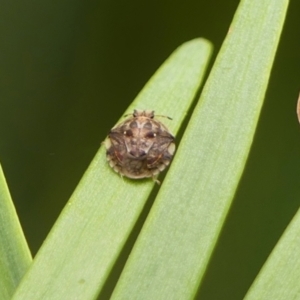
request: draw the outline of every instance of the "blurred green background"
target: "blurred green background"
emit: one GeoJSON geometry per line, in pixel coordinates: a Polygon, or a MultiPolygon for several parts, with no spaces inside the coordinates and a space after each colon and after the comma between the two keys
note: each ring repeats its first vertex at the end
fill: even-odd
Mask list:
{"type": "MultiPolygon", "coordinates": [[[[0,12],[0,158],[27,240],[34,255],[37,251],[108,132],[153,73],[175,48],[184,42],[199,36],[209,39],[215,45],[214,60],[225,37],[239,1],[234,0],[192,1],[71,1],[45,1],[2,1],[0,12]]],[[[300,2],[293,0],[290,5],[259,124],[245,172],[229,216],[199,295],[200,299],[241,299],[267,257],[298,208],[300,201],[300,130],[295,111],[299,90],[300,66],[300,2]]]]}

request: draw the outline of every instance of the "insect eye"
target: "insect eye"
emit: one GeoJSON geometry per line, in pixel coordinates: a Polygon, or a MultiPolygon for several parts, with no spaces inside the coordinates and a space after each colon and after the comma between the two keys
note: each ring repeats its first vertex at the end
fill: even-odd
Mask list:
{"type": "Polygon", "coordinates": [[[126,136],[129,137],[133,136],[132,130],[126,130],[122,133],[126,136]]]}
{"type": "Polygon", "coordinates": [[[145,136],[147,138],[152,138],[156,137],[156,133],[152,132],[148,132],[145,136]]]}

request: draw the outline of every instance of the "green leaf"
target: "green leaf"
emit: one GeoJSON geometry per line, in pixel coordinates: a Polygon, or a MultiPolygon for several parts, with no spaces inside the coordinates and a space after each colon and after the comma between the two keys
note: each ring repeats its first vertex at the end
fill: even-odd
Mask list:
{"type": "MultiPolygon", "coordinates": [[[[155,184],[152,180],[131,180],[122,178],[112,171],[106,162],[104,147],[101,147],[84,176],[37,255],[32,266],[20,285],[13,299],[52,299],[94,299],[102,288],[139,217],[155,184]]],[[[202,39],[197,39],[185,44],[175,51],[156,73],[131,105],[126,113],[132,113],[134,108],[149,109],[154,109],[158,114],[171,116],[173,121],[168,120],[164,121],[173,133],[177,133],[194,99],[205,71],[211,51],[210,43],[202,39]]]]}
{"type": "Polygon", "coordinates": [[[299,286],[300,271],[300,209],[297,213],[288,227],[285,231],[280,240],[274,249],[257,277],[252,285],[245,298],[245,300],[251,300],[262,299],[266,300],[287,299],[298,299],[300,294],[300,284],[299,286]]]}
{"type": "Polygon", "coordinates": [[[288,1],[248,0],[241,2],[205,87],[182,139],[176,155],[164,184],[161,188],[118,282],[111,299],[193,299],[197,293],[222,228],[243,171],[251,145],[267,86],[287,7],[288,1]]]}
{"type": "Polygon", "coordinates": [[[10,299],[23,276],[29,267],[32,261],[30,251],[28,247],[19,222],[18,217],[12,202],[1,166],[0,167],[0,299],[4,300],[6,299],[10,299]]]}

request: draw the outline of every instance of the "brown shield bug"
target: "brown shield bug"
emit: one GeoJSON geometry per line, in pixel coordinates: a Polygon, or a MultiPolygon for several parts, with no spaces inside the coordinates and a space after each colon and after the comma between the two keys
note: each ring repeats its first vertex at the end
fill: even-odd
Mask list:
{"type": "Polygon", "coordinates": [[[165,126],[155,118],[154,111],[148,110],[134,110],[133,114],[123,122],[112,128],[104,142],[106,149],[107,160],[113,169],[122,176],[135,179],[152,177],[158,184],[160,182],[156,179],[157,175],[168,166],[175,151],[174,137],[165,126]]]}

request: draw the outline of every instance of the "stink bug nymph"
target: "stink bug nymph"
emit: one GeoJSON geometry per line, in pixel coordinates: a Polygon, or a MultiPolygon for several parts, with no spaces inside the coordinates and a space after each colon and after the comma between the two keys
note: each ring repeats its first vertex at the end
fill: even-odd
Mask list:
{"type": "Polygon", "coordinates": [[[107,161],[114,170],[122,176],[136,179],[152,177],[152,179],[159,183],[156,179],[157,175],[168,166],[175,151],[174,137],[169,131],[166,126],[155,118],[154,111],[148,110],[134,110],[133,114],[123,122],[111,129],[104,143],[106,150],[107,161]]]}

